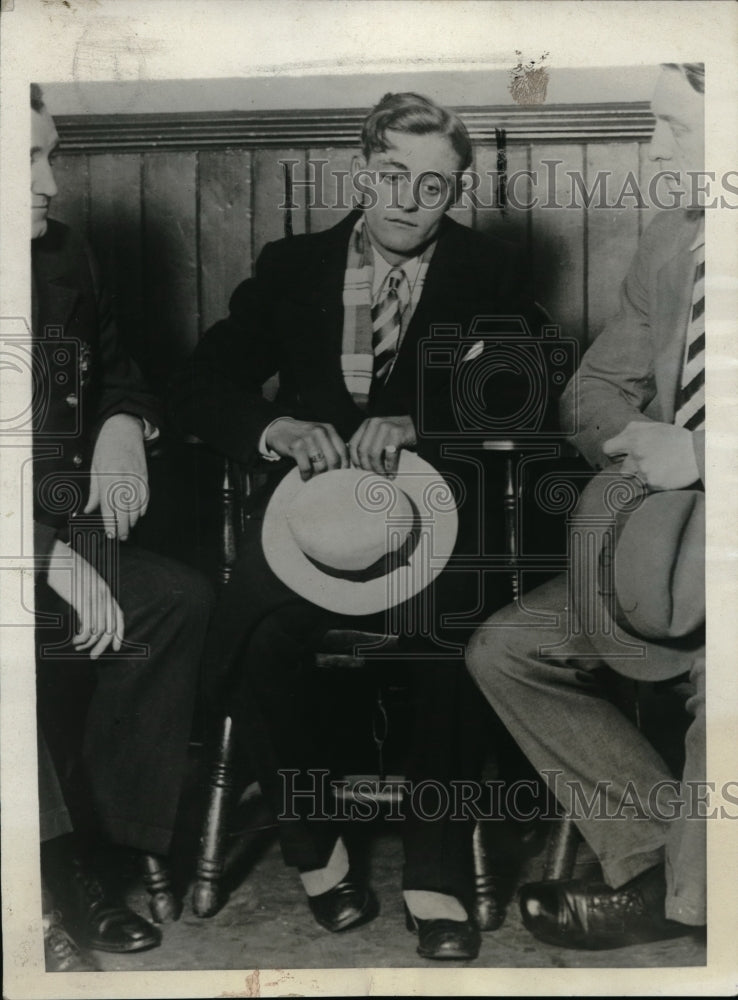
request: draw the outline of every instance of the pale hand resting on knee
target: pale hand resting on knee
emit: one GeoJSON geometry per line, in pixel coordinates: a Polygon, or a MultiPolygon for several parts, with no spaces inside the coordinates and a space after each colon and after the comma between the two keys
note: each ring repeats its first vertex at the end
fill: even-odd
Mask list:
{"type": "Polygon", "coordinates": [[[79,651],[90,650],[90,658],[95,660],[110,646],[114,652],[120,650],[124,634],[124,616],[107,583],[97,572],[93,566],[62,541],[57,540],[52,548],[47,581],[52,590],[73,609],[77,618],[78,630],[71,643],[79,651]]]}

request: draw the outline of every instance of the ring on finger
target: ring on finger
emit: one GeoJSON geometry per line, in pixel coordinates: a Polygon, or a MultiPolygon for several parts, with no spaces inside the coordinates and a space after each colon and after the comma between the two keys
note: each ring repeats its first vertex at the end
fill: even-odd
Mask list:
{"type": "Polygon", "coordinates": [[[308,456],[311,463],[316,464],[324,461],[325,459],[324,455],[321,451],[316,453],[308,456]]]}

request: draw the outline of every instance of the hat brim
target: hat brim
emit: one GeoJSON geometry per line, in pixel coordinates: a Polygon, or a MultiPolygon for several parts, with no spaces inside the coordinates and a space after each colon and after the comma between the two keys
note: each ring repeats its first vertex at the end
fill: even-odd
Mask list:
{"type": "MultiPolygon", "coordinates": [[[[705,647],[701,631],[683,639],[654,641],[626,630],[613,614],[612,596],[606,597],[598,585],[595,602],[586,594],[585,608],[578,607],[576,599],[578,593],[575,588],[575,609],[580,616],[593,615],[592,621],[600,625],[596,631],[584,623],[584,627],[597,651],[608,666],[620,674],[634,680],[655,682],[674,678],[690,670],[695,658],[705,647]]],[[[621,476],[616,471],[603,471],[594,476],[583,491],[573,518],[572,526],[586,529],[599,522],[601,527],[609,517],[614,525],[619,502],[632,499],[638,492],[632,477],[621,476]],[[604,499],[607,491],[610,500],[604,499]]],[[[592,566],[573,565],[570,570],[578,579],[594,582],[597,578],[596,570],[601,557],[604,534],[601,533],[596,551],[583,544],[573,547],[572,560],[591,560],[592,566]]],[[[642,502],[648,503],[647,495],[642,502]]]]}
{"type": "Polygon", "coordinates": [[[412,452],[402,450],[393,483],[410,497],[419,513],[420,521],[418,542],[406,564],[379,578],[359,582],[331,576],[304,555],[291,532],[286,515],[303,484],[297,466],[288,473],[276,488],[265,511],[262,530],[262,544],[265,557],[274,574],[298,595],[323,608],[347,616],[369,615],[403,603],[428,586],[443,570],[454,548],[458,530],[458,515],[453,494],[447,482],[429,463],[412,452]]]}

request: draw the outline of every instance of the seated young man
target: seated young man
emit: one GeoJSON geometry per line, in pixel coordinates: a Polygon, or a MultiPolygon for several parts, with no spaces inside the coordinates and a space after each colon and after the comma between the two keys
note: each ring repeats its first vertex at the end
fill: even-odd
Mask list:
{"type": "MultiPolygon", "coordinates": [[[[607,561],[601,536],[597,543],[602,558],[572,568],[572,585],[562,575],[524,597],[521,607],[503,609],[476,632],[466,655],[471,674],[531,762],[543,775],[557,775],[553,789],[599,859],[606,883],[569,882],[532,884],[523,890],[521,905],[526,926],[539,938],[572,947],[605,948],[689,931],[706,921],[705,827],[690,798],[693,782],[705,781],[704,528],[704,212],[693,206],[662,212],[647,229],[622,289],[620,311],[590,347],[561,401],[565,426],[578,426],[572,441],[600,475],[586,489],[577,517],[593,531],[613,513],[614,589],[602,584],[607,561]],[[629,675],[653,679],[688,673],[692,692],[686,706],[693,719],[686,735],[683,780],[677,788],[667,766],[645,737],[608,699],[597,670],[606,662],[629,675]],[[641,509],[630,512],[626,527],[613,504],[623,488],[645,491],[641,509]],[[604,787],[606,816],[577,816],[575,788],[589,801],[604,787]],[[612,620],[644,618],[620,647],[613,650],[612,620]],[[614,615],[592,621],[590,611],[612,597],[620,604],[624,591],[637,596],[623,602],[614,615]],[[674,620],[651,629],[642,613],[652,603],[668,609],[674,620]],[[677,599],[675,569],[686,565],[684,581],[692,598],[687,606],[677,599]],[[556,615],[556,626],[530,626],[530,611],[556,615]],[[622,810],[629,788],[642,809],[622,810]],[[658,581],[655,552],[668,571],[658,581]],[[583,602],[578,588],[583,578],[587,584],[583,602]],[[626,477],[613,492],[616,472],[626,477]]],[[[704,169],[704,69],[700,63],[664,66],[651,104],[657,122],[650,149],[651,158],[680,173],[685,192],[690,190],[688,172],[704,169]]]]}
{"type": "MultiPolygon", "coordinates": [[[[458,195],[460,175],[471,163],[471,142],[460,118],[416,93],[387,94],[363,122],[362,153],[353,166],[364,204],[327,231],[270,243],[259,256],[254,277],[238,285],[230,301],[230,315],[206,333],[172,395],[175,418],[186,429],[240,462],[274,461],[264,502],[295,464],[305,480],[348,465],[391,476],[403,449],[416,450],[453,483],[466,483],[466,499],[459,506],[459,534],[455,553],[479,552],[478,483],[470,477],[469,464],[443,451],[443,444],[458,438],[450,368],[419,370],[419,345],[438,326],[468,331],[477,316],[517,316],[531,307],[524,293],[524,271],[513,248],[453,222],[446,214],[458,195]],[[280,389],[273,402],[262,397],[261,384],[278,373],[280,389]],[[424,434],[423,420],[431,419],[438,434],[424,434]]],[[[260,752],[260,781],[279,815],[283,808],[280,771],[298,771],[297,787],[311,789],[314,771],[327,765],[317,742],[313,675],[304,652],[335,618],[289,590],[271,571],[262,552],[259,520],[247,525],[247,537],[212,630],[219,643],[209,654],[215,688],[229,665],[229,706],[242,742],[259,713],[269,750],[260,752]]],[[[439,642],[441,617],[475,608],[461,573],[442,572],[430,590],[434,635],[419,636],[417,623],[425,617],[409,610],[402,638],[414,642],[414,731],[406,775],[412,783],[429,778],[449,789],[451,781],[478,778],[484,745],[483,704],[463,668],[463,636],[458,629],[439,642]]],[[[425,819],[408,811],[404,821],[405,864],[402,883],[409,923],[419,934],[419,953],[434,959],[476,957],[479,935],[472,919],[471,820],[425,819]]],[[[280,824],[285,862],[298,868],[314,916],[322,926],[336,932],[370,919],[377,912],[373,895],[355,873],[334,823],[309,818],[304,802],[299,822],[280,824]]]]}

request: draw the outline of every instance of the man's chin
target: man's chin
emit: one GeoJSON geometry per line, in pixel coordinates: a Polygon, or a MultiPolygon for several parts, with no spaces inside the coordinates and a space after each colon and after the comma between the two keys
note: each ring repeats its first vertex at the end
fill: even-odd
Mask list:
{"type": "Polygon", "coordinates": [[[45,235],[48,227],[48,219],[45,217],[41,219],[32,219],[31,236],[32,239],[36,239],[45,235]]]}

